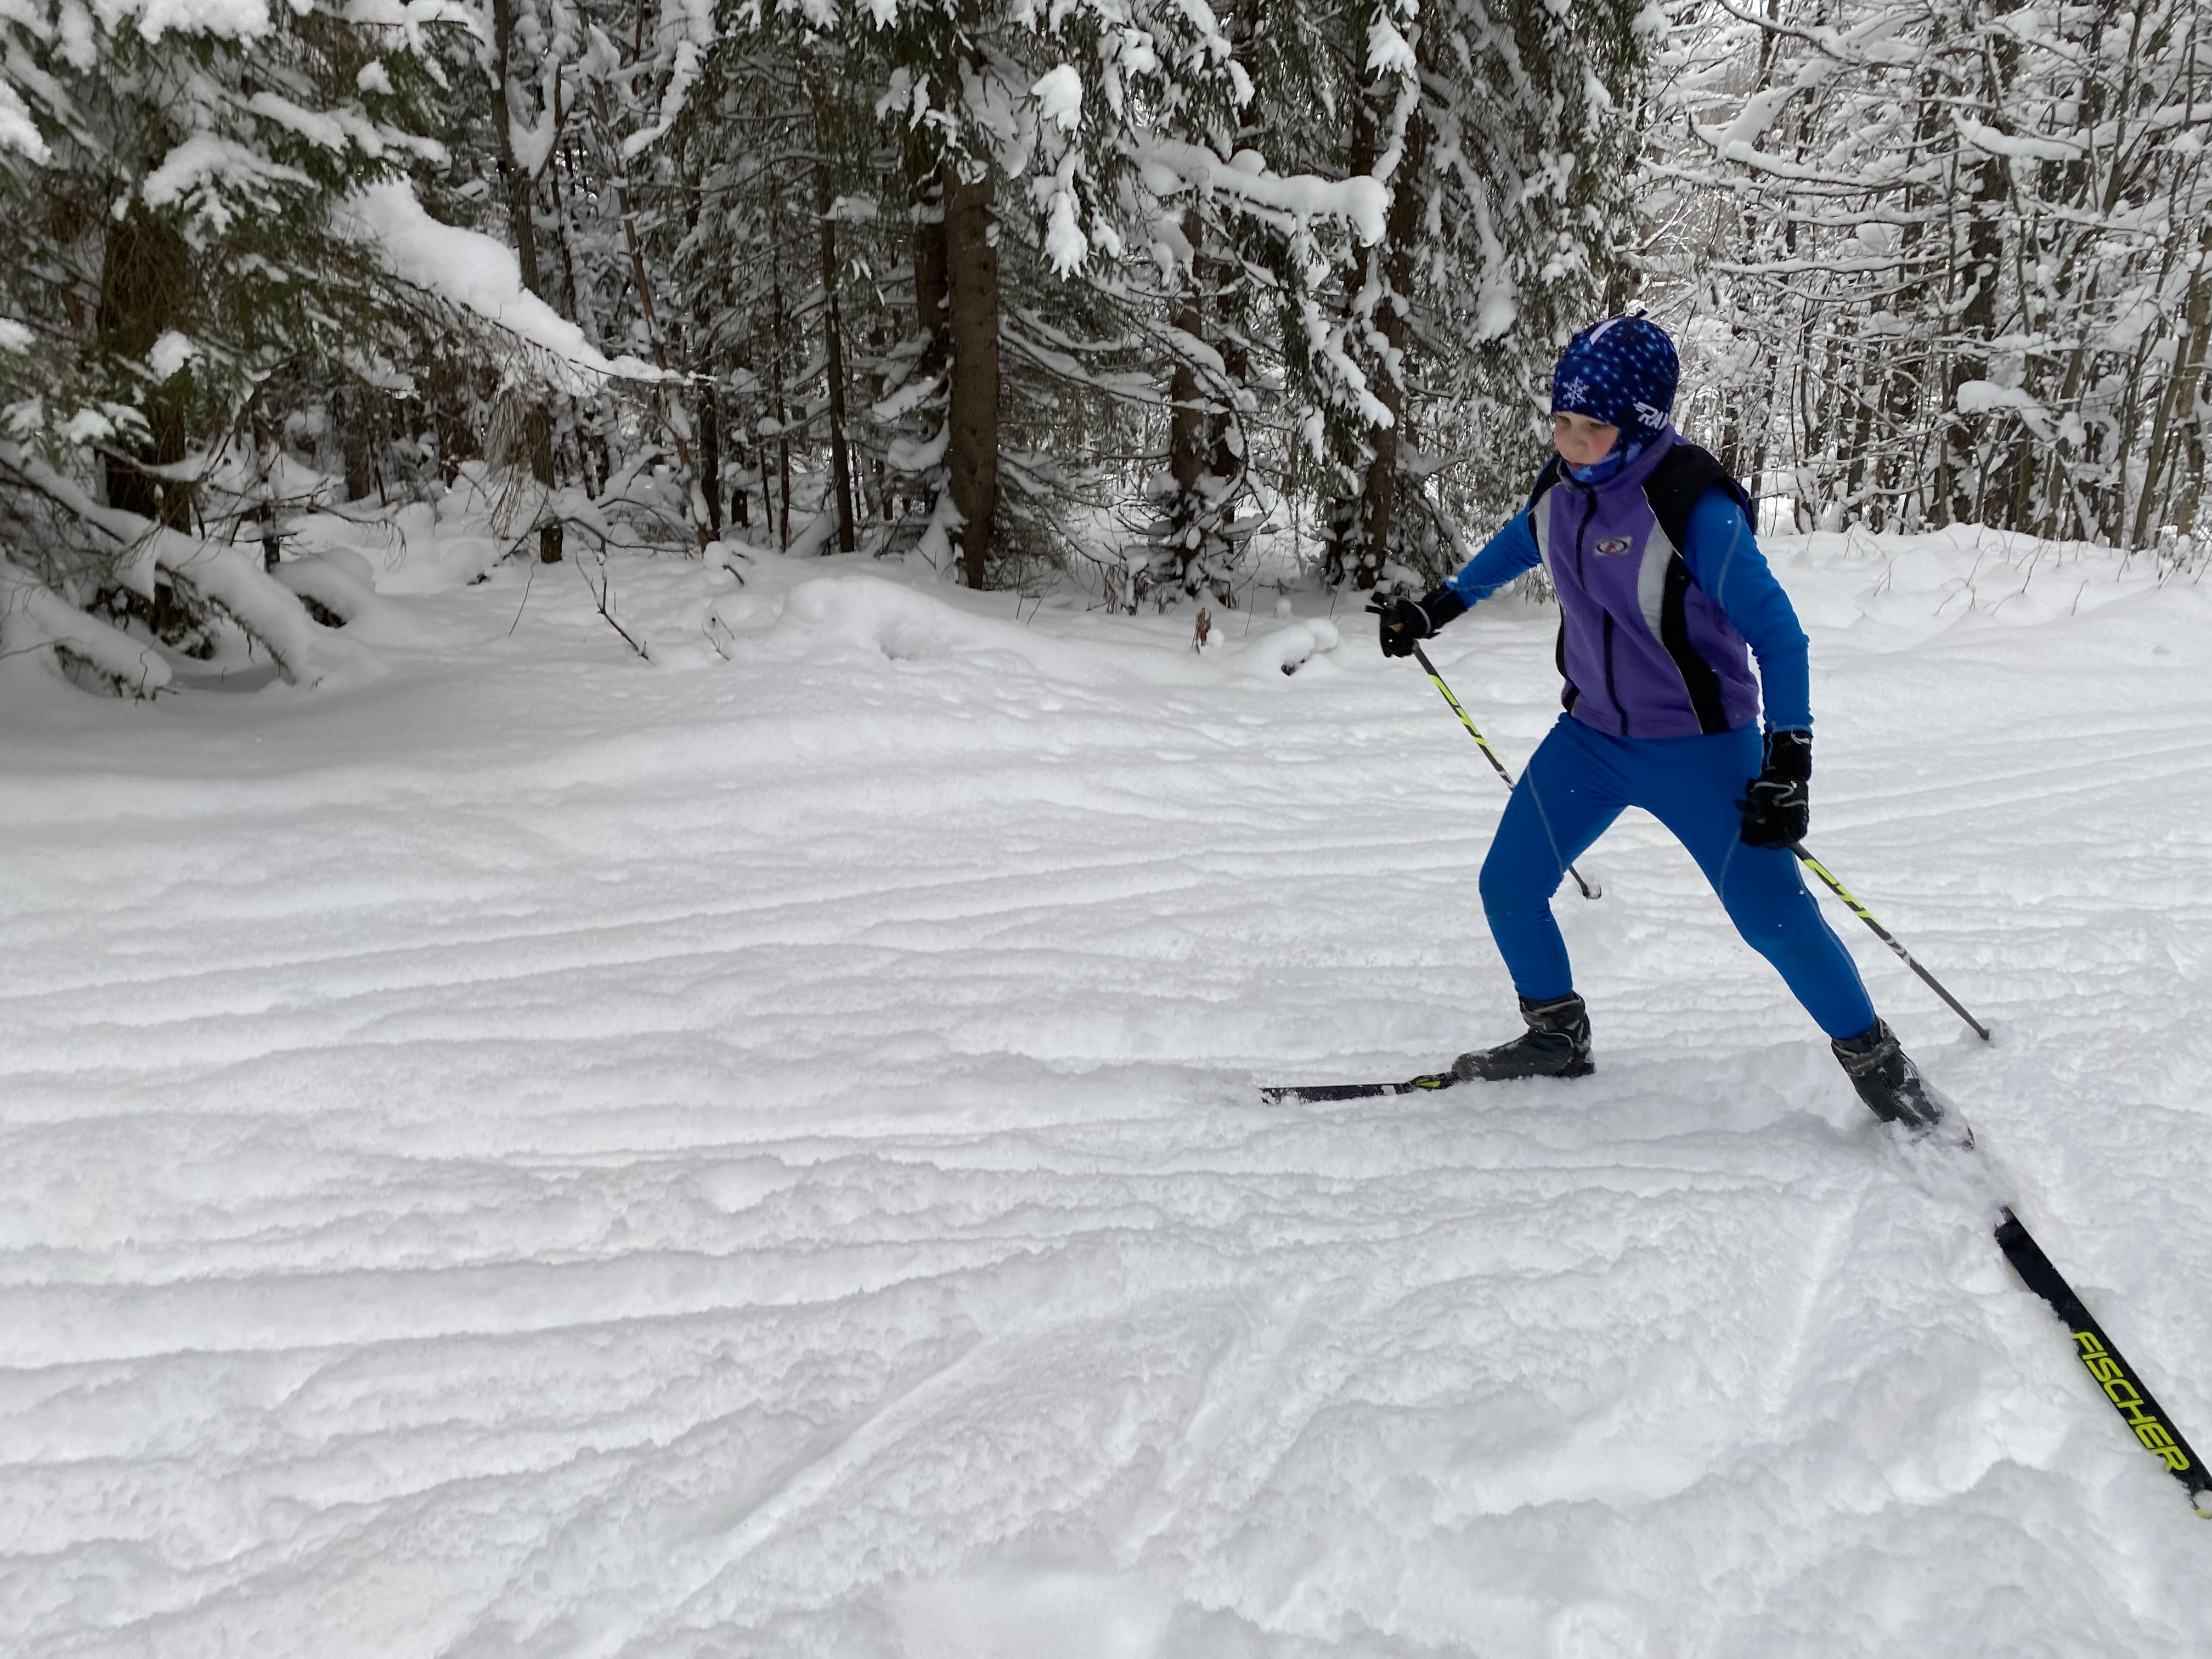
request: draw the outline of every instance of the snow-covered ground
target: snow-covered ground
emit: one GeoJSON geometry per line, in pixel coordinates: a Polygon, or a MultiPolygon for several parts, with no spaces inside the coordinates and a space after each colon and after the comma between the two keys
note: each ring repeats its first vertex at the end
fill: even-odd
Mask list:
{"type": "MultiPolygon", "coordinates": [[[[860,561],[617,562],[615,613],[657,659],[643,664],[598,614],[574,564],[459,584],[477,550],[417,541],[356,633],[389,671],[340,686],[113,703],[9,669],[0,750],[0,1643],[8,1656],[719,1659],[1589,1659],[1731,1655],[2205,1655],[2212,1530],[2130,1438],[1993,1247],[1972,1160],[1899,1146],[1860,1109],[1819,1037],[1656,823],[1632,814],[1591,855],[1607,896],[1558,902],[1597,1026],[1595,1077],[1331,1107],[1262,1108],[1255,1082],[1406,1075],[1515,1025],[1473,878],[1504,792],[1414,668],[1379,658],[1365,617],[1237,611],[1194,653],[1188,616],[1128,619],[961,592],[860,561]]],[[[2005,1192],[2201,1447],[2212,1434],[2212,591],[2051,550],[1825,538],[1777,544],[1815,646],[1815,848],[1997,1031],[1984,1048],[1838,908],[1881,1006],[1978,1128],[2005,1192]]],[[[1433,654],[1494,742],[1517,761],[1554,716],[1549,614],[1502,605],[1456,624],[1433,654]]]]}

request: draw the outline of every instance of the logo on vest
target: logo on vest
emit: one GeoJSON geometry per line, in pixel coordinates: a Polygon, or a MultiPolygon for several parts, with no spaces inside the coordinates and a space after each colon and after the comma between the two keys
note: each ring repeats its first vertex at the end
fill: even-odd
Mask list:
{"type": "Polygon", "coordinates": [[[1616,556],[1627,553],[1632,548],[1632,539],[1623,537],[1610,537],[1599,540],[1595,546],[1595,550],[1598,554],[1605,556],[1616,556]]]}

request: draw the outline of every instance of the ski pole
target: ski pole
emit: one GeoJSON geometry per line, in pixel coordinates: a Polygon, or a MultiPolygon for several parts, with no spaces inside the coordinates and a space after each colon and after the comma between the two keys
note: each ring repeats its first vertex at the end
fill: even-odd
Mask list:
{"type": "Polygon", "coordinates": [[[1911,955],[1908,949],[1876,920],[1860,900],[1800,843],[1792,842],[1790,849],[1834,892],[1847,907],[1963,1020],[1984,1042],[1990,1041],[1991,1033],[1911,955]]]}
{"type": "MultiPolygon", "coordinates": [[[[1436,669],[1418,642],[1413,643],[1413,653],[1431,682],[1510,791],[1515,786],[1515,779],[1436,669]]],[[[1602,887],[1585,878],[1570,863],[1565,872],[1573,878],[1585,899],[1595,900],[1601,896],[1602,887]]]]}

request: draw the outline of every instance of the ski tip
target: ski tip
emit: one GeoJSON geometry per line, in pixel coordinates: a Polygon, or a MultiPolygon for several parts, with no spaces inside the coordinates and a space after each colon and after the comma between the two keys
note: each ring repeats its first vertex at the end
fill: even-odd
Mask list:
{"type": "Polygon", "coordinates": [[[1312,1085],[1261,1088],[1260,1092],[1264,1103],[1273,1105],[1286,1104],[1317,1104],[1386,1095],[1397,1091],[1393,1085],[1312,1085]]]}
{"type": "Polygon", "coordinates": [[[1969,1152],[1978,1150],[1973,1128],[1962,1115],[1954,1111],[1946,1113],[1942,1118],[1913,1132],[1912,1138],[1917,1141],[1940,1150],[1969,1152]]]}
{"type": "Polygon", "coordinates": [[[1320,1103],[1413,1093],[1450,1088],[1462,1080],[1449,1071],[1422,1075],[1401,1082],[1388,1082],[1262,1086],[1259,1091],[1264,1103],[1320,1103]]]}

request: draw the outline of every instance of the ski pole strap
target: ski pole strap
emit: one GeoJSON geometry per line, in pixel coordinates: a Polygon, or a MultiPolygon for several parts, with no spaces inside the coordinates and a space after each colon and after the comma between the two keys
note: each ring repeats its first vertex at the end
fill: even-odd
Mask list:
{"type": "MultiPolygon", "coordinates": [[[[1423,670],[1510,790],[1515,787],[1515,780],[1418,643],[1413,643],[1413,653],[1423,670]]],[[[1564,872],[1572,878],[1585,899],[1595,900],[1601,896],[1601,890],[1588,880],[1570,863],[1564,872]]]]}
{"type": "Polygon", "coordinates": [[[2197,1455],[2011,1209],[2006,1207],[1995,1233],[1997,1243],[2023,1282],[2045,1301],[2072,1335],[2083,1365],[2141,1443],[2185,1487],[2198,1514],[2212,1520],[2212,1478],[2197,1455]]]}
{"type": "Polygon", "coordinates": [[[1990,1032],[1948,990],[1911,955],[1908,949],[1876,920],[1860,900],[1800,843],[1791,843],[1790,850],[1918,977],[1932,989],[1983,1041],[1990,1041],[1990,1032]]]}

